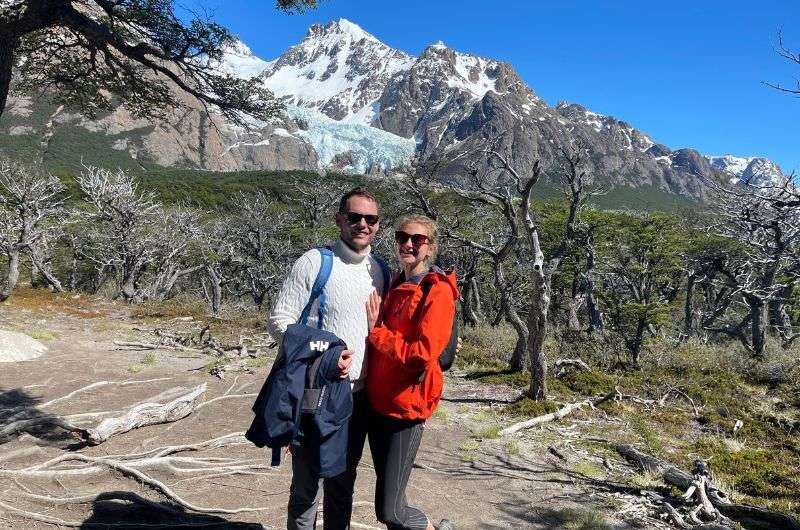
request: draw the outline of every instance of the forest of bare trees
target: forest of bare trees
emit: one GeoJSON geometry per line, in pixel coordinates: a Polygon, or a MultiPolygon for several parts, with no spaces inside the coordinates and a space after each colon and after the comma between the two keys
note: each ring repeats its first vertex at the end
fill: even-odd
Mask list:
{"type": "MultiPolygon", "coordinates": [[[[483,153],[491,161],[490,172],[471,171],[471,186],[456,190],[434,185],[431,179],[410,176],[400,181],[401,193],[389,192],[386,183],[372,183],[381,196],[385,225],[403,211],[416,210],[438,218],[444,236],[441,265],[461,270],[462,317],[467,325],[508,323],[517,335],[516,346],[505,359],[513,371],[531,371],[529,395],[538,400],[547,396],[546,373],[553,354],[545,347],[549,336],[590,338],[607,345],[617,367],[638,368],[642,351],[654,340],[720,342],[738,341],[755,359],[763,357],[768,347],[789,348],[800,331],[800,302],[796,285],[800,277],[800,192],[790,179],[770,187],[715,185],[711,213],[608,212],[591,208],[591,195],[601,193],[581,167],[581,152],[564,153],[559,176],[564,197],[544,202],[533,199],[541,168],[513,168],[500,150],[483,153]]],[[[239,192],[227,198],[227,206],[208,211],[192,205],[192,199],[166,202],[128,171],[88,167],[72,179],[59,179],[35,167],[4,159],[0,165],[0,199],[1,299],[8,299],[21,279],[57,291],[100,293],[132,303],[186,296],[204,300],[213,315],[227,305],[268,309],[285,273],[299,254],[336,236],[331,221],[336,200],[353,182],[322,177],[313,187],[293,177],[271,191],[239,192]]],[[[388,256],[391,251],[383,237],[376,250],[388,256]]]]}

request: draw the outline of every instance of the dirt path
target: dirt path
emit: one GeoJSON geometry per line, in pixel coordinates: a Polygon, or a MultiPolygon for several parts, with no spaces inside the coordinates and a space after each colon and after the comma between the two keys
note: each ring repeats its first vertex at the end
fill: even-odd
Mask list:
{"type": "MultiPolygon", "coordinates": [[[[285,528],[285,510],[291,466],[285,461],[279,468],[267,468],[266,452],[246,443],[174,455],[210,461],[214,458],[265,464],[256,474],[207,476],[197,480],[196,474],[160,467],[145,472],[169,486],[181,497],[197,506],[233,509],[245,507],[262,508],[259,512],[205,515],[177,508],[161,495],[116,472],[22,480],[2,476],[2,471],[31,466],[74,450],[92,457],[137,453],[169,445],[190,444],[245,430],[250,423],[252,396],[215,401],[176,423],[143,428],[115,437],[100,446],[78,448],[71,436],[53,426],[16,437],[0,446],[0,528],[44,528],[58,526],[31,519],[30,513],[84,527],[173,527],[184,524],[238,528],[285,528]],[[151,509],[144,509],[134,498],[151,499],[151,509]],[[60,498],[59,502],[41,500],[42,495],[60,498]]],[[[208,385],[206,401],[219,396],[257,393],[268,369],[261,367],[251,373],[227,374],[223,381],[202,369],[210,358],[173,351],[124,351],[113,345],[113,340],[129,340],[138,325],[124,306],[77,300],[66,309],[0,306],[0,329],[24,330],[45,342],[50,351],[34,361],[0,364],[0,430],[10,421],[8,408],[23,404],[37,407],[41,413],[62,416],[81,413],[125,410],[176,387],[188,389],[204,382],[208,385]],[[103,380],[107,382],[45,406],[47,402],[103,380]]],[[[517,441],[475,438],[471,431],[494,410],[493,403],[514,397],[506,387],[490,388],[451,376],[440,412],[429,421],[408,492],[411,503],[420,507],[434,520],[449,517],[461,528],[563,528],[571,510],[603,506],[603,500],[593,495],[594,489],[558,467],[558,460],[547,452],[547,443],[535,438],[517,441]]],[[[359,473],[353,521],[361,528],[383,528],[374,517],[372,501],[374,478],[371,460],[367,449],[359,473]]],[[[88,427],[100,419],[84,418],[88,427]]],[[[629,528],[617,522],[611,528],[629,528]]],[[[179,461],[177,468],[192,467],[179,461]]]]}

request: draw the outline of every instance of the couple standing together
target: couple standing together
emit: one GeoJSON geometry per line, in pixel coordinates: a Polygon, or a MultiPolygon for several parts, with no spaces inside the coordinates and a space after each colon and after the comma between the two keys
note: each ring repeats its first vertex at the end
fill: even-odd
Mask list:
{"type": "MultiPolygon", "coordinates": [[[[356,188],[342,197],[335,219],[340,232],[339,240],[332,246],[333,266],[325,288],[326,305],[323,328],[341,338],[349,347],[339,357],[338,366],[341,378],[350,378],[353,401],[353,413],[350,420],[346,470],[337,476],[320,480],[311,469],[311,458],[301,447],[292,447],[292,476],[287,525],[289,530],[315,529],[319,498],[323,494],[323,523],[326,530],[349,529],[357,467],[368,438],[376,474],[375,499],[376,516],[391,530],[448,530],[453,527],[445,519],[436,528],[422,511],[408,505],[405,491],[426,422],[437,406],[443,389],[443,376],[438,360],[450,337],[458,292],[454,272],[446,273],[433,264],[438,248],[436,223],[425,216],[404,216],[397,222],[394,248],[399,269],[386,290],[382,263],[371,254],[371,243],[380,227],[379,205],[374,195],[363,188],[356,188]]],[[[270,330],[277,337],[298,320],[307,302],[322,261],[320,252],[312,248],[297,260],[282,287],[270,317],[270,330]]]]}

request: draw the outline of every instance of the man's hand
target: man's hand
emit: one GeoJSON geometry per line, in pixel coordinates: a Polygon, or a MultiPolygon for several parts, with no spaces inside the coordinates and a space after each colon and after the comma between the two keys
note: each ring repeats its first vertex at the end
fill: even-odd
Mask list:
{"type": "Polygon", "coordinates": [[[343,350],[338,361],[339,375],[341,379],[345,379],[349,377],[349,372],[350,366],[352,362],[352,358],[353,352],[350,350],[343,350]]]}
{"type": "Polygon", "coordinates": [[[381,308],[381,297],[374,289],[366,303],[368,330],[371,331],[378,322],[381,308]]]}
{"type": "Polygon", "coordinates": [[[459,336],[457,339],[456,348],[455,346],[456,354],[457,354],[461,351],[463,344],[462,338],[459,336]]]}

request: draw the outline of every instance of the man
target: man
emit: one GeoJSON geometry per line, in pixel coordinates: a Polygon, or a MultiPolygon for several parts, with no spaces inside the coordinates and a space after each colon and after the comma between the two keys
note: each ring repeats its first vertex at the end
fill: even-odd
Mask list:
{"type": "MultiPolygon", "coordinates": [[[[331,274],[325,286],[325,308],[322,328],[335,334],[349,346],[339,359],[340,376],[350,378],[353,394],[353,413],[349,425],[347,471],[335,477],[323,479],[323,514],[325,530],[348,529],[350,525],[356,469],[363,451],[367,430],[368,407],[365,389],[366,369],[365,347],[368,331],[365,305],[372,291],[383,293],[384,274],[380,264],[371,254],[371,244],[379,228],[378,204],[375,196],[363,188],[357,188],[342,196],[335,219],[340,232],[339,239],[331,248],[334,254],[331,274]]],[[[307,302],[321,263],[321,254],[316,248],[304,253],[296,262],[282,287],[270,317],[270,330],[276,338],[280,337],[288,325],[297,322],[307,302]]],[[[320,493],[319,481],[311,471],[308,457],[301,448],[292,447],[292,466],[293,472],[288,509],[287,529],[292,530],[314,529],[320,493]]],[[[317,327],[318,300],[311,309],[308,326],[317,327]]]]}

